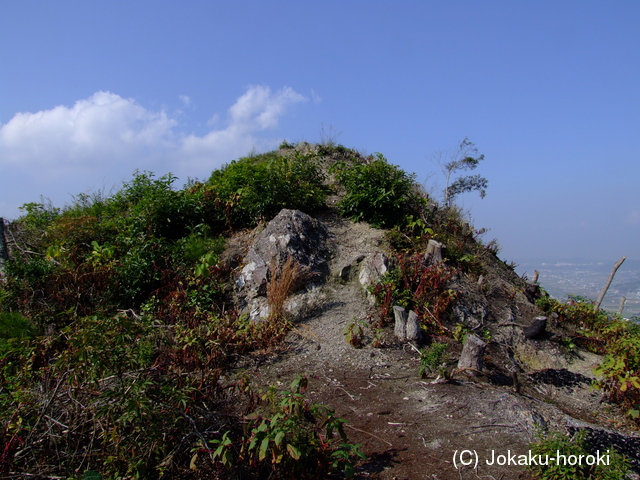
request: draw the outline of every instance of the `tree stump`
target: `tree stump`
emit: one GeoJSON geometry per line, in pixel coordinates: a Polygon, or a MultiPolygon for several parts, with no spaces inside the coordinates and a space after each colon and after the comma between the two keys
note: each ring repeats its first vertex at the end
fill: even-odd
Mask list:
{"type": "Polygon", "coordinates": [[[429,240],[425,254],[423,258],[424,265],[433,265],[439,263],[443,261],[442,250],[445,245],[435,240],[429,240]]]}
{"type": "Polygon", "coordinates": [[[531,281],[534,283],[538,283],[539,275],[539,271],[535,270],[534,269],[534,274],[531,281]]]}
{"type": "Polygon", "coordinates": [[[544,333],[546,329],[547,317],[545,316],[540,316],[535,318],[533,323],[529,326],[523,329],[524,336],[529,339],[534,338],[544,333]]]}
{"type": "Polygon", "coordinates": [[[471,376],[475,376],[483,369],[483,359],[486,346],[486,343],[476,336],[469,333],[466,337],[458,364],[458,369],[463,371],[466,370],[465,373],[471,376]]]}
{"type": "Polygon", "coordinates": [[[400,306],[394,306],[393,309],[395,321],[394,332],[395,336],[402,341],[406,340],[407,314],[405,308],[400,306]]]}
{"type": "Polygon", "coordinates": [[[540,297],[541,292],[540,287],[540,285],[532,281],[526,281],[525,286],[525,292],[529,299],[533,301],[540,297]]]}
{"type": "Polygon", "coordinates": [[[406,336],[406,340],[413,342],[417,344],[421,343],[422,337],[420,326],[419,317],[414,311],[410,311],[406,323],[406,330],[405,332],[406,336]]]}

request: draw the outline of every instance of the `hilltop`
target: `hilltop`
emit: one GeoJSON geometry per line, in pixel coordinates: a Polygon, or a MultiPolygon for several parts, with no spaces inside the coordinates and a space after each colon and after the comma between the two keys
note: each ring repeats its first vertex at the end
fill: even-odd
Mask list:
{"type": "MultiPolygon", "coordinates": [[[[36,202],[25,206],[25,215],[4,228],[8,249],[0,292],[0,370],[3,436],[0,472],[8,477],[125,478],[474,478],[478,475],[514,478],[557,478],[521,465],[487,465],[493,454],[566,451],[586,455],[614,446],[639,473],[640,343],[637,328],[583,303],[564,304],[550,298],[539,285],[514,273],[515,266],[500,260],[498,242],[482,242],[482,234],[452,205],[442,205],[422,191],[411,176],[379,154],[367,156],[337,144],[284,143],[279,150],[236,160],[213,172],[209,179],[174,189],[174,176],[139,172],[114,195],[85,194],[63,209],[36,202]],[[460,469],[455,452],[476,451],[481,463],[460,469]]],[[[624,478],[622,458],[613,454],[614,466],[607,469],[606,478],[624,478]]],[[[572,478],[605,478],[603,471],[584,465],[572,478]]]]}

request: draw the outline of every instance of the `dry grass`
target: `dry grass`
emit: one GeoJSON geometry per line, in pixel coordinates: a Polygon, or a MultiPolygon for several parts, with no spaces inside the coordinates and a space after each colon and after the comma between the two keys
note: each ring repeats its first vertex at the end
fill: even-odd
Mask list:
{"type": "Polygon", "coordinates": [[[282,266],[278,266],[274,263],[271,267],[271,277],[267,284],[267,299],[270,309],[270,317],[280,318],[284,316],[284,306],[287,298],[298,288],[305,282],[310,279],[313,275],[309,268],[298,263],[289,256],[282,266]]]}

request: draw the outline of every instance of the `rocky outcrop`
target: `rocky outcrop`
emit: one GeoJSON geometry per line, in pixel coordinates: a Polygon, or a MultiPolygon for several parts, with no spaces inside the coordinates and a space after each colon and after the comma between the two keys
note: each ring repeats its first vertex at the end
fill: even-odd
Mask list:
{"type": "Polygon", "coordinates": [[[281,268],[289,258],[304,267],[311,282],[321,281],[328,273],[329,250],[327,229],[321,222],[298,210],[283,209],[254,239],[243,262],[244,266],[236,281],[240,307],[254,319],[268,316],[268,309],[266,299],[266,286],[275,269],[281,268]]]}
{"type": "Polygon", "coordinates": [[[379,251],[365,258],[362,264],[358,278],[359,282],[365,290],[369,302],[373,305],[375,302],[375,298],[369,290],[369,288],[379,282],[389,269],[389,264],[387,256],[382,252],[379,251]]]}

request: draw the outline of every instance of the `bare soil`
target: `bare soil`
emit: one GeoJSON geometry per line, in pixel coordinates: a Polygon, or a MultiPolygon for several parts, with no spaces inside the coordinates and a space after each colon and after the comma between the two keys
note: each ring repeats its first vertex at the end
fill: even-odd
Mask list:
{"type": "MultiPolygon", "coordinates": [[[[489,344],[485,366],[488,374],[468,378],[461,372],[448,382],[418,376],[419,355],[413,346],[394,341],[391,326],[384,331],[381,348],[373,348],[373,332],[368,328],[363,348],[355,348],[345,340],[344,329],[353,321],[366,321],[373,308],[355,274],[345,282],[337,277],[341,269],[363,255],[370,255],[383,248],[383,232],[361,223],[353,223],[334,216],[322,218],[332,236],[334,253],[331,262],[331,275],[327,283],[313,292],[316,305],[305,318],[298,321],[280,353],[248,359],[240,369],[251,376],[256,385],[278,385],[286,388],[298,374],[309,378],[309,400],[332,407],[348,423],[347,432],[352,443],[360,443],[368,459],[359,465],[357,478],[396,479],[532,479],[525,466],[489,464],[500,455],[526,455],[539,425],[554,430],[588,427],[595,431],[618,432],[628,438],[632,427],[622,419],[616,408],[601,401],[601,393],[591,388],[592,368],[599,360],[597,356],[581,352],[554,358],[555,347],[547,340],[530,341],[528,347],[541,368],[534,370],[522,364],[525,371],[518,375],[520,386],[517,393],[509,373],[505,349],[497,343],[489,344]]],[[[452,343],[450,350],[453,362],[460,347],[452,343]]]]}

